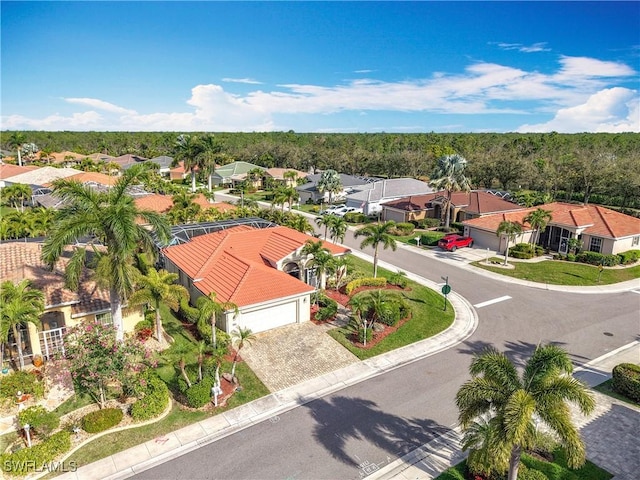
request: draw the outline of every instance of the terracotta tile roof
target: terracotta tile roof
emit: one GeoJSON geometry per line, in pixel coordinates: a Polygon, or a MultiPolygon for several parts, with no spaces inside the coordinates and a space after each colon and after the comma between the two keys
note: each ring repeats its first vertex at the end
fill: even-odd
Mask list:
{"type": "Polygon", "coordinates": [[[71,160],[75,161],[82,160],[88,156],[77,153],[69,151],[64,151],[62,152],[55,152],[50,154],[50,157],[55,164],[62,163],[66,161],[71,160]]]}
{"type": "MultiPolygon", "coordinates": [[[[152,194],[138,197],[135,198],[136,206],[141,209],[154,211],[160,213],[167,213],[173,205],[173,201],[171,196],[158,194],[152,194]]],[[[237,208],[233,205],[221,202],[216,202],[210,203],[203,194],[199,194],[194,199],[194,203],[198,204],[203,210],[214,208],[222,212],[233,210],[237,208]]]]}
{"type": "Polygon", "coordinates": [[[524,223],[524,216],[538,208],[551,211],[552,219],[548,224],[553,225],[584,229],[583,232],[590,235],[612,238],[619,238],[640,235],[640,219],[617,212],[598,205],[580,205],[557,202],[523,209],[518,211],[500,214],[489,215],[463,222],[464,224],[491,231],[496,231],[501,221],[505,220],[518,222],[529,228],[528,224],[524,223]]]}
{"type": "MultiPolygon", "coordinates": [[[[81,183],[87,183],[91,182],[106,186],[112,186],[116,183],[118,178],[107,175],[102,173],[94,172],[83,172],[75,174],[65,178],[68,180],[72,180],[77,181],[81,183]]],[[[47,184],[45,186],[49,186],[52,184],[47,184]]]]}
{"type": "MultiPolygon", "coordinates": [[[[468,192],[452,192],[452,204],[457,207],[461,207],[464,211],[471,214],[484,215],[490,213],[523,209],[519,205],[506,201],[496,196],[484,191],[472,191],[468,192]]],[[[398,209],[408,211],[417,211],[428,209],[428,204],[434,201],[440,202],[446,195],[445,190],[428,194],[412,196],[385,203],[384,205],[398,209]]]]}
{"type": "Polygon", "coordinates": [[[97,287],[95,283],[85,276],[80,283],[77,291],[73,291],[65,287],[64,274],[64,269],[69,259],[62,257],[52,272],[41,260],[41,243],[8,242],[0,244],[0,281],[10,280],[16,282],[29,278],[35,287],[43,291],[47,308],[63,304],[72,304],[72,315],[104,311],[110,308],[108,292],[97,287]]]}
{"type": "Polygon", "coordinates": [[[287,172],[292,171],[296,173],[296,178],[306,178],[308,174],[304,172],[293,169],[283,168],[269,168],[265,170],[265,174],[275,179],[284,180],[284,173],[287,172]]]}
{"type": "Polygon", "coordinates": [[[8,179],[8,178],[22,174],[40,168],[36,166],[21,166],[9,164],[0,164],[0,180],[8,179]]]}
{"type": "MultiPolygon", "coordinates": [[[[289,228],[280,226],[271,228],[257,229],[247,225],[242,225],[225,230],[193,238],[189,243],[163,248],[163,254],[194,280],[194,285],[205,295],[215,291],[220,301],[230,301],[241,307],[313,291],[312,287],[275,268],[276,263],[302,248],[307,241],[315,238],[289,228]]],[[[325,247],[335,255],[347,253],[348,249],[323,241],[325,247]]]]}

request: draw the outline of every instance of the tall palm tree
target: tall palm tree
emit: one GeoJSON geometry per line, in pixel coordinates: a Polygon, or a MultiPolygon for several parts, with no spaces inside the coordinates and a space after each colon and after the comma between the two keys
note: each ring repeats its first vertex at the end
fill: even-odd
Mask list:
{"type": "Polygon", "coordinates": [[[369,323],[365,314],[369,308],[370,304],[368,297],[365,295],[355,295],[349,299],[348,306],[350,307],[353,318],[355,319],[358,326],[364,330],[364,338],[363,343],[366,348],[367,340],[367,331],[369,327],[369,323]]]}
{"type": "Polygon", "coordinates": [[[325,241],[327,240],[329,227],[333,224],[338,217],[334,215],[329,214],[325,214],[325,215],[315,218],[315,223],[320,227],[324,227],[324,233],[323,237],[325,241]]]}
{"type": "Polygon", "coordinates": [[[317,184],[317,188],[320,193],[324,195],[325,193],[329,194],[328,200],[331,205],[333,199],[333,195],[337,194],[341,192],[343,188],[339,174],[336,170],[329,169],[322,172],[317,184]]]}
{"type": "Polygon", "coordinates": [[[281,210],[284,214],[284,208],[290,197],[289,193],[287,192],[285,187],[280,186],[273,191],[273,196],[272,205],[281,205],[281,210]]]}
{"type": "Polygon", "coordinates": [[[394,252],[397,247],[396,241],[390,232],[394,230],[396,223],[393,221],[389,221],[379,224],[369,224],[357,230],[354,235],[356,238],[360,236],[365,237],[360,246],[361,249],[371,245],[374,249],[374,260],[373,264],[374,268],[374,278],[377,277],[378,258],[379,250],[379,245],[382,244],[384,249],[391,248],[394,252]]]}
{"type": "Polygon", "coordinates": [[[544,231],[547,225],[552,219],[552,212],[541,208],[537,208],[537,209],[531,212],[526,216],[524,217],[524,221],[530,224],[531,228],[535,229],[535,236],[532,237],[532,244],[536,245],[539,240],[541,230],[544,231]]]}
{"type": "Polygon", "coordinates": [[[201,161],[202,145],[197,136],[191,135],[179,135],[176,140],[174,148],[174,159],[177,161],[183,161],[185,171],[190,171],[191,177],[191,188],[192,192],[196,192],[196,169],[201,166],[201,161]]]}
{"type": "Polygon", "coordinates": [[[348,228],[348,225],[344,217],[340,217],[333,215],[326,215],[334,218],[330,224],[329,227],[331,239],[333,242],[337,242],[339,243],[343,242],[348,228]]]}
{"type": "Polygon", "coordinates": [[[508,480],[516,480],[522,451],[534,443],[536,432],[535,422],[540,421],[558,436],[560,442],[567,452],[568,465],[574,469],[585,463],[585,449],[578,430],[572,422],[568,403],[576,404],[585,416],[594,410],[595,402],[586,385],[571,376],[573,368],[567,352],[555,345],[549,344],[544,346],[538,346],[526,364],[522,375],[503,353],[491,347],[473,358],[470,368],[472,379],[463,384],[455,396],[459,412],[459,421],[463,430],[467,431],[480,417],[490,418],[496,427],[491,446],[494,458],[508,458],[508,480]]]}
{"type": "Polygon", "coordinates": [[[40,323],[40,318],[45,308],[43,292],[32,287],[30,280],[26,279],[16,284],[7,280],[0,285],[0,340],[4,343],[8,342],[9,332],[13,332],[13,338],[16,343],[20,369],[24,369],[24,362],[21,339],[19,329],[22,324],[31,323],[39,327],[40,323]]]}
{"type": "Polygon", "coordinates": [[[215,173],[216,165],[216,160],[222,149],[222,146],[216,137],[212,134],[207,134],[200,138],[201,147],[201,151],[200,153],[201,159],[200,163],[204,172],[207,175],[208,191],[212,193],[212,180],[215,173]]]}
{"type": "Polygon", "coordinates": [[[294,170],[288,170],[283,173],[283,177],[285,181],[286,186],[291,187],[295,187],[296,183],[297,183],[298,175],[296,171],[294,170]]]}
{"type": "Polygon", "coordinates": [[[314,242],[313,240],[308,240],[302,248],[301,253],[303,255],[312,257],[311,263],[316,269],[319,281],[320,281],[319,288],[324,290],[325,284],[325,275],[330,265],[332,258],[332,256],[328,249],[324,247],[323,242],[321,241],[314,242]]]}
{"type": "Polygon", "coordinates": [[[505,251],[505,258],[504,265],[507,265],[508,259],[508,255],[510,243],[515,241],[518,235],[522,234],[522,226],[520,223],[513,221],[502,221],[499,225],[497,229],[496,233],[498,237],[505,235],[507,239],[507,243],[505,251]]]}
{"type": "Polygon", "coordinates": [[[238,345],[234,356],[231,373],[231,378],[235,377],[235,371],[238,358],[240,350],[244,347],[245,342],[249,344],[256,338],[255,336],[249,328],[238,327],[237,329],[232,332],[232,339],[238,342],[238,345]]]}
{"type": "Polygon", "coordinates": [[[287,223],[287,226],[296,230],[303,233],[313,233],[314,231],[313,226],[309,222],[305,216],[295,214],[287,223]]]}
{"type": "Polygon", "coordinates": [[[237,305],[232,302],[220,302],[216,299],[217,295],[215,292],[211,292],[208,296],[200,296],[196,301],[196,306],[199,311],[199,322],[210,322],[212,329],[211,345],[214,350],[217,350],[216,322],[216,316],[230,311],[234,311],[234,315],[237,315],[239,311],[237,305]]]}
{"type": "Polygon", "coordinates": [[[155,311],[155,338],[163,345],[164,340],[160,307],[161,303],[165,304],[170,308],[175,311],[179,310],[180,302],[189,298],[189,294],[186,288],[175,283],[178,279],[178,274],[169,272],[165,270],[159,271],[150,266],[146,274],[138,276],[136,281],[137,289],[129,299],[129,304],[134,305],[151,304],[155,311]]]}
{"type": "Polygon", "coordinates": [[[63,200],[64,204],[42,249],[42,260],[52,267],[61,257],[66,246],[82,240],[86,245],[76,247],[66,269],[67,284],[72,289],[77,289],[84,267],[92,260],[98,284],[109,290],[112,317],[118,341],[124,340],[122,313],[123,303],[133,291],[135,278],[134,257],[139,249],[151,254],[155,251],[154,236],[163,244],[170,238],[170,229],[163,215],[137,207],[132,196],[127,193],[128,189],[138,181],[142,166],[136,165],[126,171],[108,191],[99,192],[79,182],[65,179],[54,182],[54,191],[63,200]],[[92,259],[87,255],[88,247],[93,251],[92,259]],[[140,218],[148,227],[138,224],[140,218]]]}
{"type": "Polygon", "coordinates": [[[11,134],[9,138],[8,143],[10,147],[16,148],[18,161],[18,165],[22,167],[22,163],[21,152],[22,146],[26,141],[26,137],[24,133],[16,131],[11,134]]]}
{"type": "Polygon", "coordinates": [[[443,156],[438,159],[436,168],[432,174],[430,183],[434,188],[446,190],[447,194],[445,205],[445,228],[449,228],[450,222],[452,191],[470,191],[470,185],[469,181],[464,174],[464,170],[468,161],[463,157],[457,154],[443,156]]]}
{"type": "Polygon", "coordinates": [[[31,198],[32,194],[32,190],[30,186],[26,184],[17,183],[10,186],[3,188],[3,197],[9,202],[13,204],[14,208],[18,209],[19,208],[21,212],[24,212],[25,201],[31,198]]]}

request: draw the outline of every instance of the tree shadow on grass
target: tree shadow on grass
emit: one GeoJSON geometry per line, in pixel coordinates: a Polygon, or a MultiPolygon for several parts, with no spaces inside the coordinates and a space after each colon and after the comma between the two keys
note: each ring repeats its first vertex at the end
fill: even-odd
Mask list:
{"type": "Polygon", "coordinates": [[[433,439],[438,437],[451,430],[429,419],[405,418],[387,413],[379,409],[376,403],[366,399],[338,396],[319,399],[304,405],[309,410],[316,423],[313,433],[314,438],[335,458],[348,465],[358,466],[362,460],[348,452],[348,441],[359,440],[372,444],[392,457],[401,457],[433,439]]]}

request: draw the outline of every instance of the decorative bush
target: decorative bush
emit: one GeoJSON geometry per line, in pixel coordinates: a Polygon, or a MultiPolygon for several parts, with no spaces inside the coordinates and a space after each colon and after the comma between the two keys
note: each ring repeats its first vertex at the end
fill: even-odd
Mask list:
{"type": "Polygon", "coordinates": [[[365,278],[360,278],[352,281],[347,284],[345,288],[346,295],[351,295],[352,292],[358,288],[365,286],[384,287],[387,283],[387,279],[383,277],[372,278],[369,277],[365,278]]]}
{"type": "Polygon", "coordinates": [[[439,226],[441,222],[440,219],[436,218],[425,218],[420,220],[419,221],[417,226],[421,228],[435,228],[439,226]]]}
{"type": "Polygon", "coordinates": [[[538,246],[533,245],[528,243],[519,243],[509,249],[509,254],[512,258],[523,259],[529,259],[543,254],[544,252],[543,248],[538,246]]]}
{"type": "MultiPolygon", "coordinates": [[[[365,330],[364,328],[360,328],[357,333],[359,343],[364,343],[365,334],[365,330]]],[[[366,331],[366,341],[369,342],[372,340],[373,336],[373,332],[372,328],[367,328],[366,331]]]]}
{"type": "Polygon", "coordinates": [[[118,425],[123,418],[123,411],[119,408],[106,408],[92,412],[84,416],[81,420],[82,429],[89,433],[98,433],[118,425]]]}
{"type": "Polygon", "coordinates": [[[199,310],[196,308],[191,306],[188,300],[184,299],[180,301],[179,314],[183,319],[191,323],[196,323],[199,317],[199,310]]]}
{"type": "Polygon", "coordinates": [[[31,395],[36,398],[40,398],[44,396],[44,383],[33,373],[25,371],[16,371],[18,372],[13,372],[3,377],[0,383],[0,397],[11,399],[15,399],[18,391],[31,395]]]}
{"type": "Polygon", "coordinates": [[[618,253],[617,255],[619,258],[619,263],[622,265],[626,265],[634,263],[640,258],[640,250],[629,250],[629,251],[618,253]]]}
{"type": "Polygon", "coordinates": [[[153,370],[149,369],[140,376],[139,385],[139,389],[136,393],[140,398],[131,406],[131,416],[136,421],[144,421],[155,417],[161,414],[165,409],[169,401],[169,390],[167,386],[157,375],[153,370]]]}
{"type": "Polygon", "coordinates": [[[518,477],[517,475],[518,480],[548,480],[548,477],[543,472],[534,469],[528,468],[525,464],[521,463],[518,470],[518,477]]]}
{"type": "Polygon", "coordinates": [[[154,330],[149,327],[138,330],[136,333],[136,338],[141,341],[145,341],[149,339],[153,334],[154,330]]]}
{"type": "Polygon", "coordinates": [[[404,236],[412,234],[415,228],[415,227],[412,223],[406,222],[399,222],[401,223],[396,223],[394,230],[394,234],[404,236]]]}
{"type": "Polygon", "coordinates": [[[640,402],[640,366],[629,363],[624,363],[615,366],[612,372],[613,374],[613,389],[618,392],[637,402],[640,402]]]}
{"type": "Polygon", "coordinates": [[[185,391],[188,405],[193,408],[199,408],[208,403],[211,399],[211,391],[214,382],[211,377],[207,376],[199,383],[194,385],[185,391]]]}
{"type": "Polygon", "coordinates": [[[54,434],[50,437],[42,442],[29,448],[24,448],[14,453],[5,453],[0,456],[0,465],[4,473],[13,476],[24,476],[46,463],[54,461],[58,456],[70,450],[71,446],[71,432],[64,430],[54,434]]]}
{"type": "MultiPolygon", "coordinates": [[[[203,321],[196,323],[197,330],[201,337],[209,343],[211,342],[212,329],[211,331],[211,323],[206,321],[202,322],[203,321]]],[[[230,345],[231,339],[229,334],[220,329],[216,328],[216,343],[222,348],[226,348],[230,345]]]]}
{"type": "Polygon", "coordinates": [[[438,241],[445,235],[441,232],[426,232],[420,236],[420,245],[433,246],[437,246],[438,241]]]}
{"type": "Polygon", "coordinates": [[[353,212],[349,212],[344,215],[344,218],[346,222],[351,223],[366,223],[367,217],[363,213],[353,212]]]}
{"type": "Polygon", "coordinates": [[[391,275],[389,275],[387,280],[390,285],[398,286],[398,287],[402,288],[406,288],[408,282],[406,276],[400,273],[395,273],[391,275]]]}
{"type": "Polygon", "coordinates": [[[618,264],[620,260],[617,255],[604,255],[596,252],[584,251],[576,255],[576,261],[593,265],[614,266],[618,264]]]}
{"type": "Polygon", "coordinates": [[[338,310],[338,306],[337,302],[330,298],[325,295],[320,295],[318,299],[318,303],[321,308],[318,311],[315,316],[315,319],[319,321],[324,321],[328,320],[332,318],[336,315],[338,310]]]}
{"type": "Polygon", "coordinates": [[[379,314],[379,320],[380,322],[390,326],[394,326],[402,317],[401,311],[400,304],[396,302],[391,301],[384,304],[379,314]]]}
{"type": "Polygon", "coordinates": [[[155,312],[153,311],[149,311],[145,313],[145,319],[139,322],[135,325],[134,330],[136,333],[140,331],[141,330],[148,328],[153,328],[155,324],[155,312]]]}
{"type": "Polygon", "coordinates": [[[58,416],[55,413],[47,411],[43,406],[36,405],[19,412],[18,417],[19,424],[22,426],[29,424],[36,434],[43,437],[46,437],[59,426],[60,420],[58,416]]]}

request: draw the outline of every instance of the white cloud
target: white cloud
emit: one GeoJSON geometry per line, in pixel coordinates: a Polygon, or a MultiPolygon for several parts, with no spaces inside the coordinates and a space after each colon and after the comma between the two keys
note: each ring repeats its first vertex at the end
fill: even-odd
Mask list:
{"type": "MultiPolygon", "coordinates": [[[[292,125],[277,125],[277,115],[329,115],[347,111],[362,113],[371,111],[386,112],[409,112],[427,114],[461,114],[470,115],[551,113],[555,118],[546,124],[524,125],[521,129],[542,129],[562,131],[619,131],[626,128],[637,132],[637,93],[616,85],[618,80],[637,75],[632,68],[624,64],[582,57],[562,56],[556,73],[546,74],[488,62],[471,63],[462,73],[454,74],[439,72],[426,79],[391,82],[372,79],[358,79],[331,86],[308,84],[282,84],[270,91],[257,89],[241,95],[227,91],[220,85],[210,84],[194,86],[184,112],[151,112],[143,114],[102,100],[90,98],[66,98],[65,102],[88,107],[89,111],[65,117],[55,115],[40,119],[30,119],[19,116],[3,117],[3,127],[37,129],[161,130],[266,131],[277,128],[292,128],[292,125]],[[104,115],[95,113],[98,108],[104,115]]],[[[225,79],[242,83],[260,83],[250,79],[225,79]]]]}
{"type": "Polygon", "coordinates": [[[127,109],[102,100],[90,98],[64,98],[65,101],[69,103],[83,105],[93,108],[119,114],[134,114],[137,113],[133,110],[127,109]]]}
{"type": "Polygon", "coordinates": [[[598,132],[640,132],[640,98],[637,91],[619,87],[600,91],[589,97],[585,103],[571,107],[558,110],[553,119],[545,123],[534,125],[523,125],[517,130],[521,132],[544,132],[555,131],[563,133],[598,132]]]}
{"type": "Polygon", "coordinates": [[[528,46],[518,43],[508,43],[500,42],[502,43],[497,43],[498,47],[504,50],[516,50],[525,53],[531,53],[545,51],[549,51],[552,49],[546,48],[546,42],[538,42],[528,46]]]}
{"type": "Polygon", "coordinates": [[[249,78],[232,78],[226,77],[221,80],[224,82],[232,83],[253,84],[262,84],[262,82],[249,78]]]}

